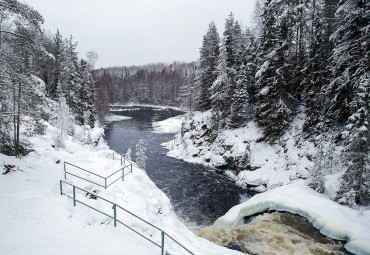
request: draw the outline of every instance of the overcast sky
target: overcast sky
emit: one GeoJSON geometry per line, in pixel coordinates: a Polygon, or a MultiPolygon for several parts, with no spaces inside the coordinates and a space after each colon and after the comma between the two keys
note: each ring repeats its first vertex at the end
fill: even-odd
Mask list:
{"type": "Polygon", "coordinates": [[[20,0],[29,4],[41,13],[45,20],[44,28],[55,32],[57,27],[65,38],[72,34],[79,47],[80,57],[85,57],[86,52],[92,50],[98,53],[99,59],[95,68],[112,66],[137,65],[159,62],[186,61],[195,61],[199,56],[199,51],[202,41],[202,36],[206,33],[210,20],[215,21],[220,34],[222,34],[225,20],[229,13],[233,12],[236,18],[245,26],[249,24],[251,15],[255,4],[255,0],[20,0]]]}

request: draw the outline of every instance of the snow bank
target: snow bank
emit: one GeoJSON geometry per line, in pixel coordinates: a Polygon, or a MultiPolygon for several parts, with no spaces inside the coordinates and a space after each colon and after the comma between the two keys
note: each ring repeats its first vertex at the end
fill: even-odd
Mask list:
{"type": "MultiPolygon", "coordinates": [[[[118,104],[110,104],[110,107],[136,107],[134,106],[143,107],[147,107],[154,108],[153,110],[173,109],[175,110],[184,111],[186,110],[178,107],[172,106],[155,105],[149,104],[142,104],[132,103],[124,104],[120,104],[116,103],[118,104]]],[[[125,111],[128,110],[128,111],[131,109],[125,109],[125,111]]],[[[136,108],[139,109],[141,108],[136,108]]]]}
{"type": "Polygon", "coordinates": [[[109,123],[117,121],[128,120],[133,118],[128,116],[114,115],[109,115],[111,116],[107,116],[105,119],[105,123],[109,123]]]}
{"type": "Polygon", "coordinates": [[[346,241],[345,248],[349,251],[355,254],[370,254],[370,210],[359,211],[337,204],[324,196],[308,188],[302,180],[298,182],[281,187],[256,195],[249,200],[232,208],[223,216],[218,219],[214,225],[226,228],[233,228],[244,223],[244,217],[253,215],[270,210],[285,211],[297,214],[307,218],[321,233],[332,238],[346,241]]]}
{"type": "MultiPolygon", "coordinates": [[[[65,148],[55,148],[54,139],[59,131],[53,127],[47,124],[46,135],[29,138],[28,142],[32,145],[33,151],[21,159],[10,157],[0,154],[0,174],[9,168],[13,169],[9,173],[0,175],[0,240],[1,254],[11,254],[16,255],[27,254],[31,255],[48,254],[62,255],[69,254],[108,254],[113,255],[118,254],[137,255],[160,254],[160,249],[128,229],[119,225],[114,229],[112,220],[78,203],[73,208],[72,200],[60,195],[59,186],[59,181],[63,176],[63,162],[66,161],[104,176],[107,176],[120,168],[120,160],[112,160],[112,152],[100,138],[96,146],[85,144],[70,136],[64,135],[65,148]]],[[[236,251],[232,251],[214,244],[193,234],[177,217],[169,200],[162,191],[157,188],[144,171],[134,165],[133,172],[125,176],[125,182],[118,181],[106,190],[100,187],[67,175],[67,181],[116,203],[162,229],[172,236],[186,247],[198,255],[241,254],[236,251]]],[[[144,235],[160,244],[160,233],[154,229],[121,211],[117,211],[117,217],[127,225],[137,230],[144,235]]],[[[90,199],[85,193],[78,191],[76,195],[78,199],[108,214],[113,215],[112,206],[101,200],[90,199]]],[[[164,243],[170,254],[188,254],[167,238],[164,243]]],[[[103,129],[95,129],[90,131],[92,137],[101,137],[103,129]]],[[[65,193],[72,195],[72,189],[66,185],[62,185],[65,193]]],[[[87,178],[92,178],[91,174],[82,174],[87,178]]],[[[67,171],[76,171],[69,167],[67,171]]]]}
{"type": "Polygon", "coordinates": [[[181,128],[181,125],[184,119],[184,115],[181,115],[166,119],[162,121],[152,122],[153,132],[156,133],[176,133],[180,132],[181,128]]]}

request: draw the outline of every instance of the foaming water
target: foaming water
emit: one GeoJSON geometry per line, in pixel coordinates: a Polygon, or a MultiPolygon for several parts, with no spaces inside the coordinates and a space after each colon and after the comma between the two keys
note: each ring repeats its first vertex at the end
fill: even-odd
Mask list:
{"type": "Polygon", "coordinates": [[[341,254],[348,254],[344,249],[342,243],[329,238],[321,234],[307,219],[300,216],[284,212],[274,212],[272,213],[265,213],[252,218],[247,222],[232,229],[227,229],[217,226],[210,226],[205,228],[200,232],[199,236],[207,239],[213,242],[223,246],[237,245],[243,252],[255,255],[284,255],[288,254],[303,255],[313,254],[318,255],[341,254]]]}

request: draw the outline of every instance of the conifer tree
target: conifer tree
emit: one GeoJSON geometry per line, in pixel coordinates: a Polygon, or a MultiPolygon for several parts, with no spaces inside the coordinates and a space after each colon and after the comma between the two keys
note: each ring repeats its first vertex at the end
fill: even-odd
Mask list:
{"type": "Polygon", "coordinates": [[[226,120],[230,113],[230,104],[231,96],[235,88],[237,69],[236,71],[237,55],[238,48],[236,48],[237,44],[236,36],[240,30],[238,32],[238,26],[240,28],[235,22],[234,16],[232,12],[226,20],[224,33],[223,34],[223,38],[220,50],[220,55],[218,60],[216,72],[217,78],[210,88],[211,102],[213,126],[218,129],[226,127],[226,120]]]}
{"type": "Polygon", "coordinates": [[[309,186],[315,190],[320,193],[324,193],[325,192],[324,171],[325,159],[324,154],[322,140],[316,148],[316,152],[313,169],[311,171],[309,186]]]}
{"type": "MultiPolygon", "coordinates": [[[[61,89],[62,79],[62,75],[64,67],[63,65],[64,63],[65,53],[65,47],[64,42],[60,33],[58,29],[57,31],[54,38],[54,50],[53,54],[55,59],[53,72],[52,81],[47,84],[47,91],[50,98],[55,99],[59,98],[58,92],[58,88],[61,89]]],[[[60,90],[59,93],[61,92],[60,90]]]]}
{"type": "Polygon", "coordinates": [[[288,44],[286,42],[289,33],[288,20],[288,16],[282,15],[287,6],[285,1],[269,0],[265,2],[263,17],[263,31],[260,48],[258,56],[259,66],[256,76],[257,95],[256,114],[256,119],[259,125],[264,128],[265,138],[272,141],[279,137],[289,125],[295,111],[294,104],[294,98],[290,93],[291,78],[289,74],[289,61],[286,62],[286,54],[288,51],[288,44]]]}
{"type": "MultiPolygon", "coordinates": [[[[81,90],[81,83],[79,75],[79,63],[78,54],[76,50],[78,44],[74,42],[71,35],[70,38],[65,40],[66,50],[65,55],[66,53],[65,61],[64,65],[65,67],[62,74],[63,83],[62,84],[62,89],[68,105],[72,112],[77,115],[79,111],[78,107],[79,101],[78,95],[81,90]]],[[[80,121],[77,122],[81,123],[80,121]]]]}
{"type": "Polygon", "coordinates": [[[200,57],[195,76],[196,76],[196,86],[198,91],[198,95],[196,101],[196,110],[203,111],[209,110],[211,106],[210,97],[210,93],[209,89],[217,78],[216,74],[216,70],[217,62],[219,55],[219,49],[220,39],[215,23],[211,22],[209,26],[208,30],[206,34],[203,38],[203,44],[200,50],[200,57]]]}
{"type": "Polygon", "coordinates": [[[195,94],[194,96],[195,90],[195,73],[192,69],[191,71],[185,73],[185,84],[180,87],[179,94],[180,106],[190,110],[191,113],[194,109],[194,100],[195,94]]]}
{"type": "Polygon", "coordinates": [[[332,39],[335,44],[333,51],[331,62],[332,66],[332,76],[334,78],[327,87],[326,91],[332,102],[327,112],[327,116],[332,123],[341,124],[345,124],[349,118],[353,113],[350,108],[351,102],[354,96],[354,88],[366,72],[369,72],[369,35],[368,31],[369,27],[369,4],[367,1],[355,0],[347,1],[341,0],[337,13],[341,21],[337,29],[332,36],[332,39]]]}
{"type": "Polygon", "coordinates": [[[324,28],[325,18],[323,9],[319,1],[314,0],[311,9],[311,33],[308,54],[308,59],[305,64],[305,78],[303,79],[302,86],[304,89],[303,97],[305,104],[305,111],[306,117],[303,130],[309,133],[323,131],[325,123],[324,115],[324,108],[327,103],[325,99],[325,86],[329,83],[330,75],[328,68],[328,60],[330,56],[327,53],[325,41],[326,39],[326,32],[324,28]]]}
{"type": "Polygon", "coordinates": [[[227,121],[228,121],[227,125],[231,128],[237,128],[245,125],[247,121],[252,119],[254,115],[253,108],[253,103],[254,87],[255,79],[254,79],[256,68],[255,62],[256,54],[256,48],[254,44],[254,39],[248,28],[244,33],[243,33],[238,47],[237,62],[238,63],[236,67],[237,71],[236,80],[236,85],[233,91],[231,96],[232,100],[231,101],[230,114],[227,121]]]}
{"type": "Polygon", "coordinates": [[[136,144],[136,163],[140,169],[145,169],[146,161],[147,158],[145,154],[146,152],[145,144],[143,139],[140,139],[138,142],[137,146],[136,144]]]}
{"type": "Polygon", "coordinates": [[[346,146],[343,152],[346,166],[346,170],[343,176],[338,193],[338,200],[344,203],[353,205],[353,201],[357,204],[361,204],[365,205],[369,203],[370,172],[369,165],[369,146],[368,142],[369,134],[369,118],[368,114],[369,106],[370,56],[370,36],[368,32],[370,24],[370,4],[364,0],[342,0],[337,12],[341,22],[333,36],[336,42],[334,47],[333,62],[334,65],[333,70],[336,76],[331,85],[331,90],[334,94],[333,100],[333,104],[329,110],[332,118],[334,118],[340,123],[346,120],[346,130],[344,133],[346,146]],[[353,194],[349,198],[348,194],[353,194]]]}

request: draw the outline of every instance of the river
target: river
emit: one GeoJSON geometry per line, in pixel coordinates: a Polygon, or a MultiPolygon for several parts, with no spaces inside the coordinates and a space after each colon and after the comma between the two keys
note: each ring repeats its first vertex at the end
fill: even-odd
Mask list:
{"type": "Polygon", "coordinates": [[[159,121],[179,115],[184,114],[184,112],[168,108],[164,109],[152,107],[136,106],[117,106],[112,108],[116,115],[128,116],[133,118],[131,119],[109,123],[105,129],[105,138],[110,148],[122,154],[126,153],[130,147],[132,151],[132,160],[135,161],[135,147],[139,139],[144,139],[147,148],[146,152],[147,160],[145,169],[148,175],[151,179],[170,199],[179,218],[191,229],[196,232],[205,226],[209,226],[219,217],[225,214],[230,208],[239,203],[241,198],[248,197],[246,191],[237,186],[234,182],[220,172],[201,165],[190,164],[178,159],[171,158],[166,156],[167,150],[161,144],[169,141],[173,138],[174,133],[153,133],[152,122],[159,121]]]}
{"type": "Polygon", "coordinates": [[[239,204],[241,199],[246,199],[256,193],[246,191],[235,185],[233,181],[218,171],[199,165],[192,164],[166,156],[167,150],[160,144],[170,141],[175,133],[153,133],[153,122],[164,120],[184,113],[178,110],[139,106],[116,106],[112,109],[116,115],[128,116],[133,118],[127,120],[112,122],[105,129],[105,138],[109,146],[114,150],[122,154],[126,153],[130,147],[132,151],[132,160],[135,161],[135,147],[140,138],[145,140],[147,161],[145,170],[154,183],[169,197],[179,218],[192,230],[201,236],[221,245],[247,253],[256,255],[314,254],[320,255],[335,254],[345,255],[350,253],[343,248],[343,242],[333,240],[324,236],[305,218],[292,214],[282,212],[268,213],[254,217],[232,230],[223,229],[212,225],[217,218],[223,215],[233,206],[239,204]]]}

